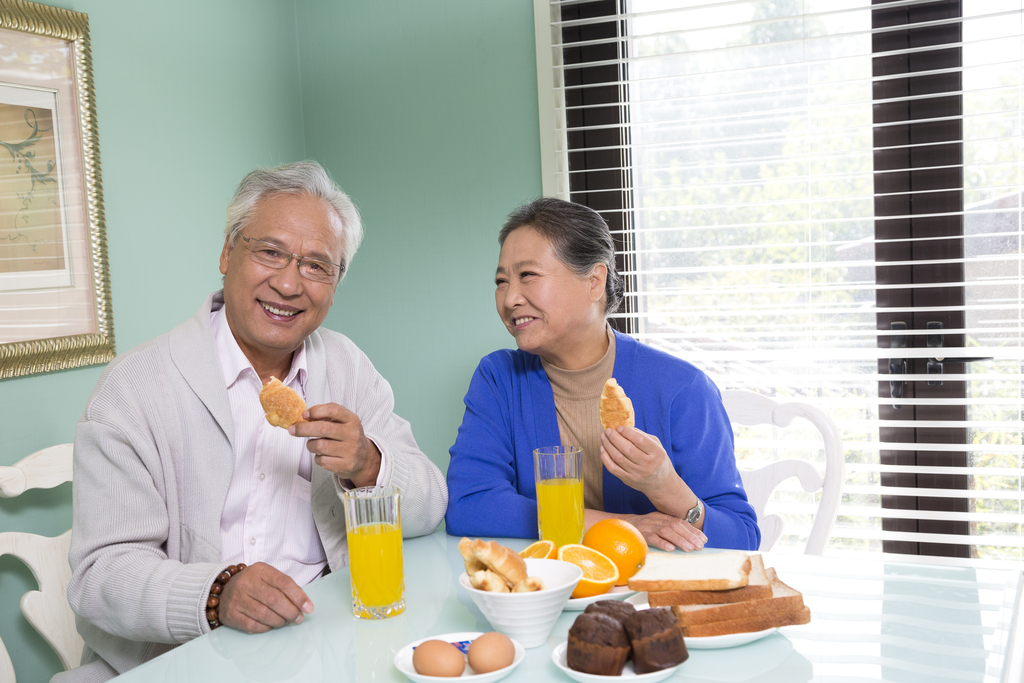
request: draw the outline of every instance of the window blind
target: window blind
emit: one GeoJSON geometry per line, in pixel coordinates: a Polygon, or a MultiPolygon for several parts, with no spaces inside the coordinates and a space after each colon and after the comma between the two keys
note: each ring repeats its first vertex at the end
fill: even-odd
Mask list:
{"type": "MultiPolygon", "coordinates": [[[[1022,300],[1024,296],[1021,219],[1023,0],[552,0],[535,0],[544,193],[592,205],[607,217],[621,246],[620,263],[629,284],[626,305],[615,317],[639,339],[702,367],[722,389],[744,387],[782,399],[802,397],[828,412],[842,431],[846,463],[844,494],[829,549],[850,552],[913,552],[999,560],[1024,558],[1022,528],[1022,300]]],[[[813,429],[804,432],[740,429],[736,446],[742,467],[789,456],[824,463],[813,429]]],[[[779,547],[802,548],[816,502],[791,479],[775,494],[768,511],[783,515],[787,527],[779,547]]]]}

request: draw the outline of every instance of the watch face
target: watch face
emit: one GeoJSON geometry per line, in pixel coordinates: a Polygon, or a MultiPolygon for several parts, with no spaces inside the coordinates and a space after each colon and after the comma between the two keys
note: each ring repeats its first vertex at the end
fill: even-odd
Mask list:
{"type": "Polygon", "coordinates": [[[693,508],[689,510],[687,517],[688,523],[693,524],[699,520],[700,516],[700,508],[699,504],[693,508]]]}

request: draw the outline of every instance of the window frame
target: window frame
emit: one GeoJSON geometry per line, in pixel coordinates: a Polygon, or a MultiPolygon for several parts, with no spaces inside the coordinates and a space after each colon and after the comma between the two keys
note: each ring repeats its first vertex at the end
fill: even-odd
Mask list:
{"type": "MultiPolygon", "coordinates": [[[[877,290],[876,298],[878,346],[891,349],[890,361],[879,360],[879,374],[903,368],[907,374],[927,375],[931,366],[962,375],[965,363],[937,362],[926,358],[901,358],[893,342],[900,339],[908,348],[927,348],[929,323],[939,323],[945,331],[965,329],[963,127],[962,118],[962,22],[914,28],[915,24],[962,17],[961,0],[941,0],[932,4],[872,9],[873,86],[876,283],[902,286],[877,290]],[[911,285],[956,282],[961,286],[915,287],[911,285]],[[941,69],[948,72],[914,77],[915,73],[941,69]],[[933,260],[960,259],[960,263],[931,264],[933,260]],[[913,51],[923,46],[933,46],[935,50],[913,51]],[[893,325],[905,325],[906,335],[893,325]],[[949,118],[935,122],[936,114],[949,118]]],[[[885,443],[913,443],[926,447],[915,450],[880,450],[879,457],[882,465],[969,467],[969,453],[927,450],[927,444],[967,444],[968,429],[954,425],[967,423],[966,406],[919,404],[914,399],[966,399],[966,382],[937,379],[933,382],[879,382],[879,398],[892,397],[894,387],[902,388],[904,399],[879,405],[880,421],[943,421],[951,427],[879,427],[880,440],[885,443]]],[[[946,474],[881,473],[881,487],[970,489],[969,477],[946,474]]],[[[912,510],[969,512],[972,499],[882,495],[881,508],[912,510]]],[[[970,535],[970,523],[961,521],[882,518],[883,531],[970,535]]],[[[971,546],[885,540],[882,551],[906,554],[970,557],[971,546]]],[[[965,334],[937,333],[944,347],[965,347],[965,334]]]]}

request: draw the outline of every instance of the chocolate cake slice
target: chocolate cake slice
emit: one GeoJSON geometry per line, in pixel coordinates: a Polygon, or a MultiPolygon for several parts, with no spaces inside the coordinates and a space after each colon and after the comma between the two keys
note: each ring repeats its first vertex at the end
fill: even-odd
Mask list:
{"type": "Polygon", "coordinates": [[[681,631],[677,626],[675,616],[669,608],[652,608],[638,611],[625,621],[624,627],[632,648],[634,670],[638,675],[677,666],[688,658],[688,654],[681,631]]]}
{"type": "Polygon", "coordinates": [[[621,674],[630,651],[630,644],[622,624],[610,615],[598,613],[585,613],[578,616],[568,632],[567,663],[570,669],[591,674],[610,676],[617,676],[621,674]]]}

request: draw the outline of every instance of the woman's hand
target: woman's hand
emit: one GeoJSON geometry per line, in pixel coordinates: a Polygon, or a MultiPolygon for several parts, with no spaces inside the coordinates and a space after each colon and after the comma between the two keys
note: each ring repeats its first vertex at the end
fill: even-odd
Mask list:
{"type": "Polygon", "coordinates": [[[660,512],[653,512],[643,515],[615,515],[634,525],[643,535],[650,546],[671,552],[677,548],[686,551],[690,551],[702,549],[708,538],[702,532],[682,519],[660,512]]]}
{"type": "Polygon", "coordinates": [[[606,469],[629,486],[640,491],[652,499],[658,498],[658,492],[670,485],[675,484],[679,478],[666,451],[658,438],[631,427],[620,427],[616,429],[606,429],[601,436],[601,459],[606,469]]]}
{"type": "Polygon", "coordinates": [[[601,437],[601,457],[604,467],[627,485],[645,494],[657,511],[646,515],[635,515],[636,522],[628,515],[622,516],[641,530],[650,545],[670,551],[677,547],[688,551],[702,548],[707,539],[703,532],[703,516],[694,526],[685,520],[690,509],[698,503],[698,498],[676,471],[670,458],[657,437],[630,427],[605,430],[601,437]]]}

